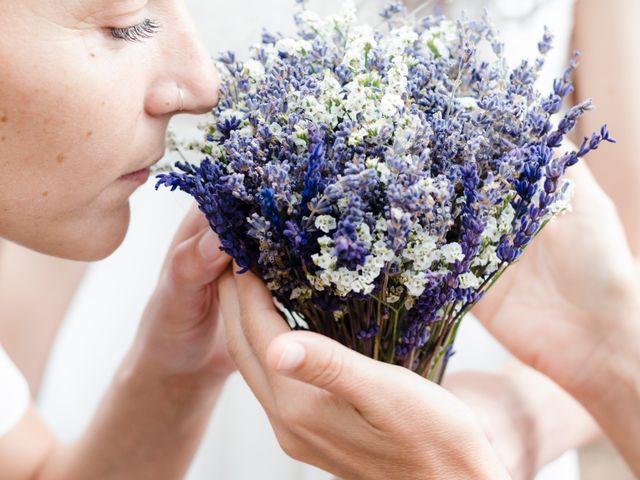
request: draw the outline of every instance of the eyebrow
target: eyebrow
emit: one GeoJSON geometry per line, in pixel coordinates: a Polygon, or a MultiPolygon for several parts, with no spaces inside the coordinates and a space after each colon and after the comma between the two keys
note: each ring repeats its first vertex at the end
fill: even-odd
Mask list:
{"type": "Polygon", "coordinates": [[[141,3],[147,3],[140,0],[81,0],[80,3],[88,7],[90,6],[95,7],[115,6],[124,5],[132,3],[140,4],[141,3]]]}
{"type": "Polygon", "coordinates": [[[148,0],[81,0],[79,2],[84,10],[93,12],[104,11],[121,11],[125,12],[138,10],[144,7],[148,2],[148,0]]]}

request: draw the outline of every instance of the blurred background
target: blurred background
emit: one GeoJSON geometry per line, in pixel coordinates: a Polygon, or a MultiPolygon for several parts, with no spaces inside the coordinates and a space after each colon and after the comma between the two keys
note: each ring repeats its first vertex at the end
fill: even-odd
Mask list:
{"type": "MultiPolygon", "coordinates": [[[[146,184],[132,199],[133,222],[125,244],[111,258],[91,266],[44,257],[0,241],[0,305],[7,306],[6,311],[20,313],[0,319],[0,335],[7,350],[29,379],[44,417],[60,437],[70,440],[83,429],[135,334],[138,319],[151,292],[173,232],[190,204],[189,199],[166,192],[154,192],[151,184],[146,184]],[[2,298],[8,284],[23,295],[2,298]],[[23,328],[26,316],[33,328],[23,328]],[[35,292],[40,300],[33,302],[35,292]]],[[[327,479],[327,474],[292,462],[280,450],[266,418],[239,376],[234,376],[230,382],[212,421],[212,426],[188,478],[194,480],[207,478],[238,479],[254,478],[256,469],[266,472],[286,472],[287,478],[304,480],[327,479]]],[[[238,0],[231,2],[212,0],[186,0],[206,44],[212,53],[231,49],[246,55],[248,46],[259,40],[263,25],[271,31],[291,32],[294,0],[238,0]]],[[[561,1],[563,15],[550,16],[540,0],[495,0],[486,2],[476,1],[446,2],[445,9],[463,7],[474,10],[486,3],[491,13],[496,15],[513,57],[524,57],[534,49],[543,25],[548,23],[566,45],[570,42],[572,2],[561,1]]],[[[625,480],[634,478],[609,445],[603,440],[578,452],[582,480],[625,480]]],[[[194,119],[178,118],[173,126],[180,137],[189,138],[197,134],[194,119]]],[[[359,4],[363,18],[375,21],[375,14],[385,2],[381,0],[360,0],[359,4]]],[[[341,1],[310,2],[321,13],[331,12],[341,1]]],[[[557,66],[564,64],[567,52],[561,53],[551,62],[551,77],[557,73],[557,66]]],[[[471,364],[481,364],[482,352],[476,352],[471,364]]],[[[562,480],[570,478],[557,474],[547,477],[562,480]]],[[[473,335],[486,336],[484,332],[474,330],[473,335]]],[[[420,2],[408,2],[414,7],[420,2]]],[[[486,339],[493,349],[498,348],[486,339]]]]}

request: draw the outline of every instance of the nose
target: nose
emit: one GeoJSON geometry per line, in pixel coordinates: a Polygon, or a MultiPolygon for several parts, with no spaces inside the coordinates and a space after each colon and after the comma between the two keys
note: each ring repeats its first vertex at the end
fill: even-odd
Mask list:
{"type": "Polygon", "coordinates": [[[200,39],[185,6],[181,5],[176,13],[180,20],[172,22],[172,31],[167,33],[161,44],[162,52],[159,56],[163,73],[149,91],[146,100],[146,110],[150,115],[159,116],[180,113],[202,114],[211,110],[219,102],[220,79],[213,60],[200,39]]]}

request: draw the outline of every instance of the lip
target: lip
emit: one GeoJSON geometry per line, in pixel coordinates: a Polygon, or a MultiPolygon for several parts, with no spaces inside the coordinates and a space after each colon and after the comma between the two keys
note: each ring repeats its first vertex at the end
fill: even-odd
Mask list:
{"type": "Polygon", "coordinates": [[[149,167],[133,172],[127,174],[120,177],[120,180],[128,182],[143,184],[148,180],[151,173],[151,169],[152,168],[149,167]]]}

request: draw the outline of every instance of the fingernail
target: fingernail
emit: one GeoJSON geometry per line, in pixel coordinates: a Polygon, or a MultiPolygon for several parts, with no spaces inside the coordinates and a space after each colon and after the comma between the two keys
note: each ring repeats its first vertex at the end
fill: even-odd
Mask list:
{"type": "Polygon", "coordinates": [[[277,370],[283,372],[289,372],[294,370],[302,364],[306,356],[306,352],[303,346],[295,342],[291,342],[286,345],[281,355],[277,366],[277,370]]]}
{"type": "Polygon", "coordinates": [[[202,258],[207,262],[213,262],[222,255],[222,251],[220,250],[221,244],[219,239],[216,234],[209,229],[201,239],[198,245],[199,252],[202,258]]]}

